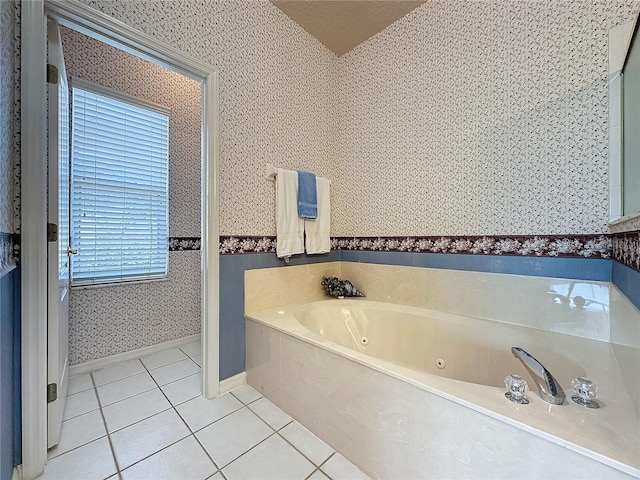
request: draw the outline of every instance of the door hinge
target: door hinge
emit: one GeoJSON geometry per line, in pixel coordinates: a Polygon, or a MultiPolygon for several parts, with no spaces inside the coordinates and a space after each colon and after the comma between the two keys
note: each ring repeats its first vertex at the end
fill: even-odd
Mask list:
{"type": "Polygon", "coordinates": [[[47,83],[53,84],[57,84],[59,76],[58,69],[55,65],[49,64],[47,64],[47,83]]]}
{"type": "Polygon", "coordinates": [[[51,403],[57,400],[57,385],[56,383],[52,383],[47,385],[47,403],[51,403]]]}
{"type": "Polygon", "coordinates": [[[47,223],[47,241],[50,242],[54,242],[58,241],[58,226],[55,224],[51,223],[47,223]]]}

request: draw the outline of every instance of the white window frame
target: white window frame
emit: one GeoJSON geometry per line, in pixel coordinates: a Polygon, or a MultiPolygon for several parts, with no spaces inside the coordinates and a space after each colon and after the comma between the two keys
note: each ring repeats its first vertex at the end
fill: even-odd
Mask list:
{"type": "MultiPolygon", "coordinates": [[[[139,98],[111,88],[77,77],[72,77],[70,84],[73,99],[73,90],[77,88],[84,91],[105,97],[167,116],[170,123],[171,108],[139,98]]],[[[155,281],[166,281],[169,267],[168,242],[167,242],[165,257],[165,267],[163,273],[149,274],[142,274],[134,276],[120,276],[114,275],[95,278],[86,278],[82,279],[74,278],[74,259],[80,257],[73,257],[71,264],[71,286],[77,288],[86,288],[155,281]]],[[[168,222],[169,202],[169,148],[167,154],[167,181],[165,218],[167,239],[168,240],[169,226],[168,222]]],[[[71,221],[72,227],[74,222],[73,193],[74,189],[73,178],[73,146],[71,163],[72,163],[70,196],[71,200],[71,221]]],[[[71,246],[75,249],[77,245],[71,228],[71,246]]],[[[167,131],[167,143],[170,143],[170,126],[167,131]]],[[[72,132],[75,132],[75,126],[72,124],[72,132]]],[[[81,248],[78,254],[82,255],[81,248]]],[[[75,141],[72,139],[72,146],[75,141]]]]}

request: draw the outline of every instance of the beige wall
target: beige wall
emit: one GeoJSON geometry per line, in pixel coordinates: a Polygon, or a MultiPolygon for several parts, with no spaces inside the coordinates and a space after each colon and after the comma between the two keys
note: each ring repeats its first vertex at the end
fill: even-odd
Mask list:
{"type": "Polygon", "coordinates": [[[562,2],[551,0],[529,1],[490,0],[484,1],[431,0],[339,59],[340,173],[333,183],[334,235],[420,235],[573,234],[606,232],[608,217],[608,104],[607,97],[608,29],[631,19],[640,6],[633,0],[562,2]]]}
{"type": "MultiPolygon", "coordinates": [[[[175,251],[169,253],[169,270],[168,281],[84,289],[72,289],[70,300],[70,362],[74,364],[194,334],[200,333],[200,251],[175,251]]],[[[175,237],[200,236],[200,171],[201,167],[200,144],[200,87],[197,82],[73,31],[62,28],[62,39],[67,73],[71,78],[78,77],[170,108],[169,139],[169,235],[175,237]]]]}

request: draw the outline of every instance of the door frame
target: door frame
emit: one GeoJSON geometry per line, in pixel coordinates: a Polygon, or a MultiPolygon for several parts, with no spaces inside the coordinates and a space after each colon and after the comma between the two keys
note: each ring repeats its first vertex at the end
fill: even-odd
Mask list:
{"type": "Polygon", "coordinates": [[[47,313],[46,168],[46,42],[47,34],[45,14],[59,23],[201,82],[202,129],[201,152],[202,156],[201,183],[201,262],[202,284],[201,296],[202,374],[202,392],[207,399],[219,395],[219,95],[219,71],[212,66],[75,0],[33,0],[21,2],[22,41],[21,52],[21,168],[22,214],[21,233],[21,336],[22,395],[22,477],[31,480],[43,472],[47,459],[47,409],[46,396],[47,374],[47,313]]]}

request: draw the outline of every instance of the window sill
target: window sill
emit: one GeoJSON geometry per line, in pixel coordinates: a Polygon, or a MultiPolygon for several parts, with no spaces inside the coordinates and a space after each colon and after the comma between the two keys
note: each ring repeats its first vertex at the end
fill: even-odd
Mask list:
{"type": "Polygon", "coordinates": [[[71,290],[87,290],[100,288],[113,287],[119,287],[133,285],[152,283],[161,282],[165,282],[169,281],[168,277],[163,278],[147,279],[124,281],[104,283],[92,284],[71,285],[71,290]]]}
{"type": "Polygon", "coordinates": [[[640,212],[636,212],[636,213],[622,217],[615,221],[609,223],[609,229],[611,233],[621,233],[631,231],[635,231],[640,229],[640,212]]]}

